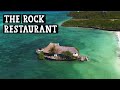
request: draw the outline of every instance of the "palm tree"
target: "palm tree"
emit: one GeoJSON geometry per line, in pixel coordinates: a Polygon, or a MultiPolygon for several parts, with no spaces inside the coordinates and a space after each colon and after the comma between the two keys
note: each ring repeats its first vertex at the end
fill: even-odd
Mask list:
{"type": "Polygon", "coordinates": [[[65,51],[61,53],[65,56],[65,58],[69,60],[73,59],[73,54],[69,51],[65,51]]]}
{"type": "Polygon", "coordinates": [[[54,45],[53,47],[50,48],[49,53],[51,54],[55,54],[56,50],[54,45]]]}

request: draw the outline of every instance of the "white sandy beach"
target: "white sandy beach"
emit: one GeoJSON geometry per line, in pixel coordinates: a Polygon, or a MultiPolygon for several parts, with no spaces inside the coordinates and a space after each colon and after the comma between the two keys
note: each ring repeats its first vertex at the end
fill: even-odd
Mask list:
{"type": "Polygon", "coordinates": [[[118,48],[117,53],[120,60],[120,31],[115,31],[116,36],[117,38],[118,48]]]}
{"type": "Polygon", "coordinates": [[[120,74],[120,68],[119,70],[120,66],[120,31],[116,31],[115,33],[117,37],[118,45],[118,50],[117,51],[118,57],[116,61],[115,66],[117,70],[117,72],[119,72],[120,74]]]}
{"type": "Polygon", "coordinates": [[[117,37],[118,41],[118,48],[120,48],[120,31],[116,31],[115,33],[117,37]]]}

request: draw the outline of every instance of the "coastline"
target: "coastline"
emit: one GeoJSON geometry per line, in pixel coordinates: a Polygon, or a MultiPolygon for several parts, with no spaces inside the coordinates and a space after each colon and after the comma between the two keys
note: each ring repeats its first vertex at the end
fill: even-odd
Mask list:
{"type": "Polygon", "coordinates": [[[118,48],[117,53],[120,60],[120,31],[116,31],[115,34],[117,38],[118,48]]]}
{"type": "Polygon", "coordinates": [[[88,11],[89,12],[83,11],[72,11],[68,13],[68,17],[69,16],[73,18],[63,23],[62,26],[69,27],[77,27],[90,28],[103,30],[108,31],[120,31],[120,26],[119,28],[120,22],[120,12],[116,12],[108,11],[110,12],[106,11],[107,12],[100,11],[102,12],[96,11],[92,11],[94,12],[88,11]]]}
{"type": "Polygon", "coordinates": [[[69,25],[65,25],[65,23],[68,23],[66,22],[73,19],[69,19],[67,20],[61,24],[61,26],[66,27],[76,27],[80,28],[78,27],[83,28],[87,28],[94,29],[98,29],[106,31],[114,31],[119,32],[120,30],[118,29],[114,29],[102,27],[90,26],[81,26],[77,25],[79,26],[75,25],[77,26],[69,25]]]}
{"type": "Polygon", "coordinates": [[[99,27],[88,27],[80,26],[82,27],[76,26],[64,26],[64,23],[69,20],[72,20],[72,18],[68,18],[70,19],[63,20],[65,21],[61,23],[60,26],[66,27],[70,27],[83,28],[93,29],[107,31],[112,32],[110,31],[114,32],[117,40],[117,49],[116,53],[118,57],[117,58],[117,63],[118,61],[120,66],[120,30],[116,29],[112,30],[114,29],[107,29],[99,27]]]}
{"type": "Polygon", "coordinates": [[[59,22],[58,23],[59,26],[62,26],[63,23],[69,20],[71,20],[71,17],[68,17],[68,18],[59,22]]]}
{"type": "MultiPolygon", "coordinates": [[[[23,78],[34,78],[38,79],[43,78],[61,78],[82,79],[87,79],[85,78],[92,79],[112,79],[110,78],[116,79],[120,78],[120,75],[117,74],[120,73],[120,72],[116,73],[116,69],[114,69],[114,65],[111,61],[115,62],[116,61],[116,55],[112,56],[113,55],[112,50],[114,49],[109,48],[105,48],[109,46],[112,47],[111,42],[112,44],[111,39],[115,41],[115,45],[113,46],[117,46],[116,40],[116,36],[114,32],[111,33],[114,35],[107,35],[103,33],[105,32],[98,32],[92,33],[92,31],[89,31],[85,29],[85,33],[84,30],[79,31],[77,31],[81,29],[71,28],[61,28],[59,25],[60,29],[60,33],[59,33],[55,35],[50,34],[44,35],[40,34],[36,35],[37,34],[28,35],[30,34],[24,35],[4,35],[1,31],[1,35],[2,39],[0,43],[1,47],[0,49],[1,51],[1,57],[0,62],[1,60],[0,66],[1,64],[0,78],[23,78]],[[54,62],[48,61],[38,61],[38,60],[35,53],[34,54],[34,49],[38,48],[39,47],[44,47],[44,45],[47,45],[49,41],[54,42],[58,42],[62,44],[63,45],[72,45],[78,48],[80,48],[80,52],[84,55],[88,55],[89,56],[91,61],[89,62],[83,62],[85,63],[70,61],[72,62],[65,62],[67,61],[62,62],[52,61],[54,62]],[[109,49],[111,49],[107,52],[105,52],[109,49]],[[111,56],[113,57],[115,58],[111,58],[111,56]],[[105,35],[106,39],[104,37],[105,35]],[[101,44],[103,43],[104,45],[101,44]]],[[[57,17],[55,17],[59,14],[53,13],[55,14],[50,14],[50,20],[49,24],[54,22],[52,20],[56,19],[56,23],[58,24],[59,22],[63,20],[63,19],[57,19],[57,17]]],[[[118,67],[118,63],[114,63],[119,72],[120,71],[120,67],[118,67]]],[[[66,17],[63,16],[64,20],[68,17],[64,16],[66,17]]],[[[60,16],[64,15],[61,12],[60,16]]],[[[1,26],[1,30],[2,32],[2,28],[1,26]]]]}
{"type": "Polygon", "coordinates": [[[112,30],[113,29],[106,29],[98,27],[91,27],[79,26],[64,26],[62,23],[61,26],[66,27],[73,27],[77,28],[75,27],[80,28],[84,28],[93,29],[106,31],[110,31],[119,32],[120,30],[116,29],[112,30]]]}
{"type": "Polygon", "coordinates": [[[115,63],[115,67],[118,73],[120,73],[120,69],[119,71],[120,65],[120,31],[115,31],[117,32],[114,32],[116,36],[117,42],[117,49],[116,53],[117,55],[117,59],[115,63]]]}

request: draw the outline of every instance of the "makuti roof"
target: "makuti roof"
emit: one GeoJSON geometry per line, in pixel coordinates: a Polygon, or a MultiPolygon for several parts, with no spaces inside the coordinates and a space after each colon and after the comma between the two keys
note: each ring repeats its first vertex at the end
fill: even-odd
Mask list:
{"type": "Polygon", "coordinates": [[[56,54],[60,54],[65,51],[69,51],[74,54],[74,53],[78,53],[78,52],[75,47],[62,46],[61,46],[57,43],[51,43],[46,47],[42,49],[44,49],[43,52],[48,53],[49,53],[49,50],[53,47],[55,47],[56,51],[56,54]]]}

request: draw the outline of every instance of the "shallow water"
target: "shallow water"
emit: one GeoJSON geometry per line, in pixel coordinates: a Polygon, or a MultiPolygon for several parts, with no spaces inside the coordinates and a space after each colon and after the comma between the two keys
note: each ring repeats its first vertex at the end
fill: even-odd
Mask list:
{"type": "Polygon", "coordinates": [[[120,78],[120,75],[119,66],[117,62],[117,56],[116,52],[117,48],[117,43],[116,38],[113,32],[104,31],[92,29],[82,28],[65,27],[59,26],[59,33],[57,34],[3,34],[2,29],[2,16],[4,13],[9,14],[13,13],[24,14],[34,13],[38,14],[38,13],[47,15],[47,23],[54,24],[60,24],[64,21],[70,18],[71,17],[66,16],[68,12],[1,12],[0,16],[0,20],[1,24],[0,25],[0,78],[73,78],[71,79],[78,78],[90,79],[109,78],[120,78]],[[89,57],[90,61],[86,62],[70,61],[72,62],[66,61],[61,62],[53,61],[42,61],[38,60],[35,51],[36,48],[39,48],[47,46],[50,42],[53,42],[60,43],[60,45],[73,46],[79,48],[80,52],[81,55],[85,55],[89,57]]]}

